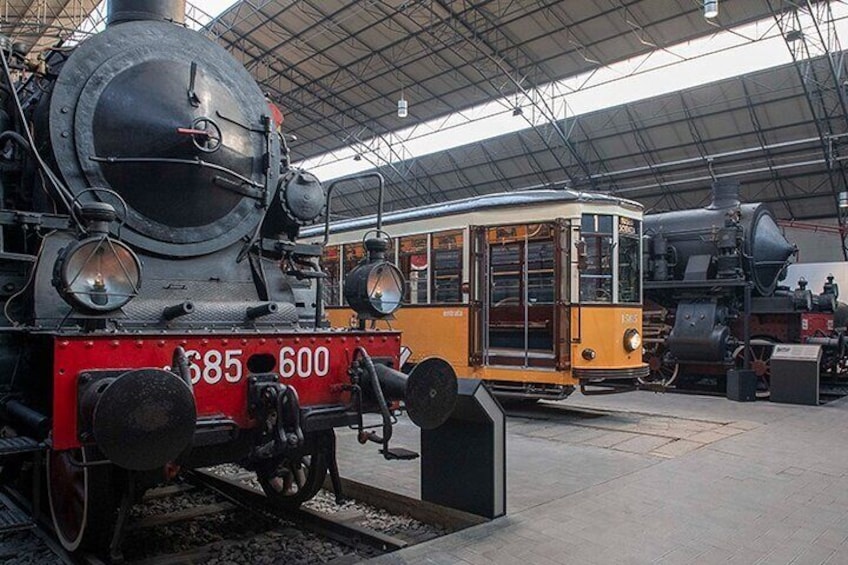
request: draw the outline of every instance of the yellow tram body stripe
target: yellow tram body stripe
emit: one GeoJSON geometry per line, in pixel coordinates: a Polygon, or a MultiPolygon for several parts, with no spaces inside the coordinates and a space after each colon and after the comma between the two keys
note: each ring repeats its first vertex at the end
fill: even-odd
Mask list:
{"type": "MultiPolygon", "coordinates": [[[[402,344],[411,349],[412,353],[409,361],[415,363],[430,357],[441,357],[451,364],[460,376],[467,376],[469,356],[468,344],[469,330],[469,309],[467,305],[455,305],[401,307],[394,315],[396,319],[389,322],[392,328],[403,332],[402,344]]],[[[327,314],[332,327],[348,327],[353,313],[349,308],[327,308],[327,314]]],[[[386,322],[378,322],[378,327],[386,327],[386,322]]]]}
{"type": "MultiPolygon", "coordinates": [[[[594,369],[634,369],[643,366],[641,347],[632,352],[626,352],[623,343],[624,332],[631,327],[642,331],[641,306],[571,306],[570,366],[560,370],[555,369],[502,366],[469,366],[470,308],[465,304],[447,305],[422,305],[403,307],[396,312],[390,327],[403,332],[403,344],[412,350],[410,362],[418,362],[429,357],[438,356],[449,362],[461,377],[500,381],[576,386],[579,382],[572,374],[572,368],[587,370],[594,369]],[[595,358],[589,362],[581,353],[588,347],[595,351],[595,358]]],[[[329,307],[326,312],[333,328],[350,326],[353,312],[345,307],[329,307]]],[[[383,327],[387,322],[378,322],[383,327]]]]}

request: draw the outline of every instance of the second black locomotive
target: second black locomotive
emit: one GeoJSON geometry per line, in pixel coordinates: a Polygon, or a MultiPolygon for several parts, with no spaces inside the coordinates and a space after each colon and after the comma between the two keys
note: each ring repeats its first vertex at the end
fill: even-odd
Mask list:
{"type": "Polygon", "coordinates": [[[769,373],[768,360],[773,344],[778,342],[817,343],[824,346],[831,364],[842,358],[844,339],[834,331],[833,320],[838,290],[832,281],[824,282],[821,293],[814,293],[802,279],[796,288],[781,286],[788,266],[797,250],[784,236],[772,212],[764,203],[740,203],[739,184],[730,180],[713,183],[711,204],[702,209],[650,214],[645,217],[645,309],[646,359],[652,370],[652,381],[668,386],[683,372],[694,375],[709,374],[723,375],[728,368],[742,364],[747,354],[763,389],[767,389],[769,373]]]}

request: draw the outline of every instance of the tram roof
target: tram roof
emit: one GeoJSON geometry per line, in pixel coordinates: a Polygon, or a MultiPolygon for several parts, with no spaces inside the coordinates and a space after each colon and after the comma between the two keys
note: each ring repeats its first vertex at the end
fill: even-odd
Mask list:
{"type": "MultiPolygon", "coordinates": [[[[500,193],[434,204],[383,214],[383,225],[389,225],[498,209],[524,207],[545,204],[583,203],[612,205],[640,211],[644,208],[639,202],[606,194],[576,191],[569,189],[541,190],[500,193]]],[[[369,228],[376,225],[376,214],[363,217],[333,222],[330,226],[330,234],[369,228]]],[[[309,227],[301,232],[302,237],[313,237],[323,233],[324,225],[309,227]]]]}

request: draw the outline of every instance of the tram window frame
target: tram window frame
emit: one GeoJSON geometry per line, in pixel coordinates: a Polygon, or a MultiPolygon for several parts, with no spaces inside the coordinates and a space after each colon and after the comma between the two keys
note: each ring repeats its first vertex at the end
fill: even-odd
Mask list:
{"type": "Polygon", "coordinates": [[[616,278],[615,259],[616,241],[614,228],[617,228],[616,216],[611,214],[583,213],[581,217],[581,231],[580,236],[584,246],[583,253],[585,264],[579,273],[579,295],[580,303],[593,304],[616,304],[616,278]],[[597,267],[591,264],[597,260],[597,267]],[[598,282],[607,288],[599,287],[598,282]],[[595,269],[600,272],[588,272],[595,269]],[[590,280],[596,284],[589,284],[590,280]]]}
{"type": "Polygon", "coordinates": [[[465,232],[461,229],[438,232],[432,232],[431,237],[429,262],[430,266],[431,303],[436,304],[459,304],[464,303],[462,288],[463,276],[463,257],[465,241],[465,232]],[[437,257],[440,253],[450,253],[452,256],[450,268],[440,268],[437,257]],[[451,294],[449,299],[440,298],[446,293],[451,294]],[[448,238],[453,238],[453,242],[449,242],[448,238]]]}
{"type": "Polygon", "coordinates": [[[642,274],[641,221],[620,215],[617,219],[617,231],[618,239],[616,252],[617,262],[617,302],[623,304],[642,304],[642,274]],[[630,284],[626,284],[629,279],[630,284]]]}
{"type": "Polygon", "coordinates": [[[517,306],[523,306],[525,294],[529,306],[551,306],[556,304],[557,296],[557,268],[555,232],[555,225],[548,221],[526,223],[486,226],[486,234],[489,244],[489,259],[490,278],[489,303],[492,308],[510,303],[517,306]],[[550,293],[550,300],[530,300],[531,287],[536,290],[546,288],[550,293]],[[546,245],[549,253],[540,259],[531,258],[530,248],[539,244],[546,245]],[[506,259],[506,257],[496,258],[497,254],[507,255],[507,248],[513,248],[512,252],[515,256],[513,261],[504,261],[498,264],[495,259],[506,259]],[[528,269],[525,293],[524,269],[528,269]],[[508,286],[498,283],[497,279],[506,280],[508,286]],[[531,269],[532,261],[537,261],[537,269],[531,269]],[[530,279],[543,283],[533,285],[530,279]],[[515,281],[508,280],[512,276],[517,277],[515,281]],[[496,247],[501,253],[495,252],[496,247]],[[502,267],[499,273],[497,267],[502,267]]]}
{"type": "Polygon", "coordinates": [[[322,271],[327,274],[327,278],[322,286],[322,294],[321,298],[325,305],[332,306],[337,306],[341,304],[342,300],[342,255],[343,253],[341,245],[329,245],[324,248],[322,255],[322,271]],[[335,251],[335,257],[330,256],[330,251],[335,251]]]}
{"type": "Polygon", "coordinates": [[[395,240],[397,247],[397,264],[404,278],[404,288],[402,304],[407,305],[424,305],[429,304],[431,270],[430,233],[422,233],[399,237],[395,240]],[[424,255],[426,262],[422,269],[412,269],[413,256],[419,256],[424,255]],[[413,283],[416,283],[416,301],[411,301],[413,283]],[[417,276],[413,279],[411,275],[414,270],[417,276]],[[407,246],[412,246],[412,250],[405,250],[407,246]]]}
{"type": "Polygon", "coordinates": [[[510,304],[517,306],[523,304],[522,297],[522,244],[517,241],[511,241],[489,246],[489,258],[491,287],[490,292],[490,306],[495,307],[510,304]]]}
{"type": "Polygon", "coordinates": [[[556,265],[556,243],[552,235],[551,238],[538,240],[528,239],[527,244],[527,300],[530,305],[552,305],[556,303],[556,265]],[[547,254],[536,257],[534,248],[547,249],[547,254]],[[539,293],[535,299],[531,298],[534,292],[539,293]],[[539,300],[540,297],[550,299],[544,300],[539,300]]]}

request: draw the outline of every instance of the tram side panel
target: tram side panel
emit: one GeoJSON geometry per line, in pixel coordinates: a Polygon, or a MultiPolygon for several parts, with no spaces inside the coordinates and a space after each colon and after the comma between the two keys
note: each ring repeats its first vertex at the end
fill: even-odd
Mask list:
{"type": "MultiPolygon", "coordinates": [[[[462,377],[486,379],[500,396],[559,399],[568,396],[577,386],[602,384],[618,386],[631,384],[648,370],[641,357],[641,333],[642,329],[640,220],[617,215],[618,210],[599,209],[604,213],[585,214],[571,220],[538,220],[514,224],[500,223],[429,233],[412,233],[394,240],[393,251],[407,278],[406,307],[400,310],[390,327],[403,332],[405,345],[412,350],[407,362],[415,364],[437,353],[448,360],[462,377]],[[455,263],[455,271],[439,269],[455,263]]],[[[325,286],[325,290],[339,287],[338,278],[360,258],[362,245],[353,241],[328,250],[323,266],[335,281],[325,286]]],[[[350,309],[339,305],[340,295],[329,292],[327,315],[332,326],[355,325],[350,309]]]]}
{"type": "MultiPolygon", "coordinates": [[[[402,331],[404,345],[411,351],[406,363],[417,363],[431,357],[438,356],[448,361],[461,376],[470,376],[468,339],[469,331],[469,306],[465,303],[427,306],[406,306],[397,312],[391,324],[392,328],[402,331]]],[[[332,327],[345,327],[351,324],[352,311],[346,307],[327,308],[327,315],[332,327]]]]}

